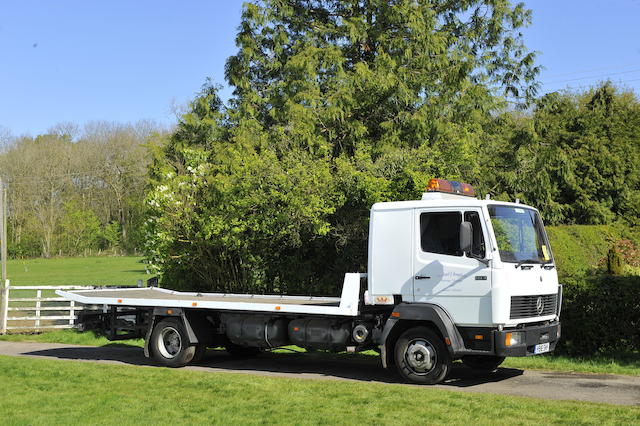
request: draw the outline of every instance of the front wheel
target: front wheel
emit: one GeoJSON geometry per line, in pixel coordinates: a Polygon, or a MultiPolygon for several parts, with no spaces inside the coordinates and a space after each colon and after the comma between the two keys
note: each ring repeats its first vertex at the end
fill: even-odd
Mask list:
{"type": "Polygon", "coordinates": [[[414,327],[404,332],[397,341],[395,347],[395,360],[398,371],[403,378],[407,381],[422,384],[435,384],[439,383],[445,379],[451,368],[451,358],[447,349],[441,338],[433,331],[426,327],[414,327]]]}
{"type": "Polygon", "coordinates": [[[181,320],[177,318],[165,318],[155,326],[151,335],[149,348],[154,359],[161,364],[170,367],[181,367],[187,365],[194,357],[196,350],[196,346],[190,346],[188,337],[184,326],[181,320]]]}
{"type": "Polygon", "coordinates": [[[491,356],[478,356],[470,355],[462,357],[462,362],[467,366],[475,370],[486,372],[494,372],[498,367],[505,359],[505,357],[491,356]]]}

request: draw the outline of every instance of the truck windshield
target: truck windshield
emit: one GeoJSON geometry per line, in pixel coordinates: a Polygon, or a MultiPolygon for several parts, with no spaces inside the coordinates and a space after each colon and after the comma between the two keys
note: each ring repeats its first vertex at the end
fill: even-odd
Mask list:
{"type": "Polygon", "coordinates": [[[548,263],[552,261],[552,256],[543,225],[538,212],[533,209],[499,205],[490,205],[488,207],[502,262],[519,263],[548,263]]]}

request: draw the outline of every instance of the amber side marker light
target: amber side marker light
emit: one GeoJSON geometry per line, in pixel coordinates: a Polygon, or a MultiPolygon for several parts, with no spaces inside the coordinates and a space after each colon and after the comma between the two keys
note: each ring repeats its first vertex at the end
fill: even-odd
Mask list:
{"type": "Polygon", "coordinates": [[[391,317],[397,318],[400,317],[400,313],[398,312],[392,312],[391,315],[391,317]]]}
{"type": "Polygon", "coordinates": [[[514,332],[509,332],[505,334],[505,346],[511,346],[523,344],[525,341],[525,337],[524,333],[516,331],[514,332]]]}

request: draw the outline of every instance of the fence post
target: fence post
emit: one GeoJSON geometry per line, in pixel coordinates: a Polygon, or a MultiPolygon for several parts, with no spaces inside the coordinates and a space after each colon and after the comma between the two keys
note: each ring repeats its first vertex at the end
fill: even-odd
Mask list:
{"type": "Polygon", "coordinates": [[[36,294],[36,316],[35,325],[36,331],[38,331],[40,327],[40,317],[41,313],[40,312],[42,291],[37,289],[36,294]]]}
{"type": "Polygon", "coordinates": [[[0,289],[0,334],[5,334],[7,330],[7,322],[9,299],[9,280],[7,279],[2,282],[0,289]]]}
{"type": "Polygon", "coordinates": [[[6,189],[3,184],[1,177],[0,180],[0,247],[1,277],[2,281],[7,279],[7,269],[6,271],[7,263],[7,210],[6,206],[7,200],[7,194],[6,189]]]}
{"type": "Polygon", "coordinates": [[[70,314],[69,321],[69,325],[72,326],[74,325],[75,321],[74,315],[75,301],[71,300],[73,301],[70,301],[70,305],[69,316],[70,314]]]}

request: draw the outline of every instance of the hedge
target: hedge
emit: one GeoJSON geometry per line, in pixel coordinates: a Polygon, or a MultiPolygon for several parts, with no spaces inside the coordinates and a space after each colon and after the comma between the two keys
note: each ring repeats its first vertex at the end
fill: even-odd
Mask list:
{"type": "Polygon", "coordinates": [[[562,326],[562,338],[557,351],[573,355],[591,355],[599,353],[627,353],[640,350],[640,276],[623,276],[601,275],[577,278],[569,277],[564,279],[564,298],[561,316],[562,326]]]}
{"type": "Polygon", "coordinates": [[[608,225],[566,225],[562,226],[547,226],[547,230],[560,277],[571,276],[584,276],[603,266],[609,249],[619,240],[624,237],[625,231],[618,226],[608,225]]]}

